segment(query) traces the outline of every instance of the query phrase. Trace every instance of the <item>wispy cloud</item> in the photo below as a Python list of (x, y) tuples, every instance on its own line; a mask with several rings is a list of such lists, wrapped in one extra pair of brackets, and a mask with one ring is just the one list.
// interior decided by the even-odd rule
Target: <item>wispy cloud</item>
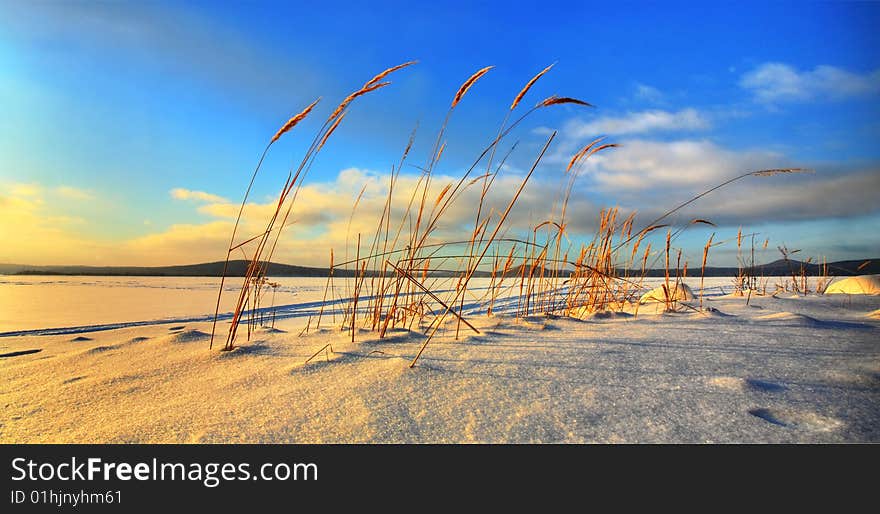
[(15, 183), (8, 187), (10, 198), (23, 198), (21, 197), (32, 198), (39, 197), (42, 192), (42, 188), (39, 184), (29, 183)]
[(315, 68), (309, 74), (297, 73), (301, 60), (298, 56), (276, 54), (273, 49), (257, 45), (235, 28), (184, 4), (152, 2), (33, 2), (12, 0), (4, 3), (9, 24), (13, 31), (43, 47), (52, 47), (61, 50), (82, 45), (108, 55), (122, 51), (128, 59), (137, 58), (142, 63), (163, 71), (170, 69), (197, 79), (217, 88), (219, 84), (234, 91), (246, 93), (251, 101), (257, 100), (270, 105), (281, 100), (289, 101), (292, 92), (308, 97), (322, 79)]
[(63, 198), (72, 200), (83, 201), (91, 200), (95, 198), (94, 194), (90, 191), (83, 189), (70, 186), (59, 186), (54, 189), (54, 191), (57, 195)]
[(638, 100), (653, 103), (663, 102), (665, 95), (660, 90), (652, 86), (640, 83), (636, 83), (634, 97)]
[(215, 203), (226, 203), (228, 201), (222, 197), (213, 194), (195, 190), (191, 190), (183, 188), (173, 188), (170, 192), (171, 197), (178, 200), (190, 200)]
[(847, 98), (870, 95), (880, 92), (880, 70), (862, 74), (827, 65), (816, 66), (813, 70), (799, 70), (788, 64), (773, 62), (763, 64), (744, 74), (739, 82), (740, 86), (752, 92), (757, 101), (765, 103), (790, 102), (823, 99), (841, 100)]
[(707, 129), (712, 126), (707, 116), (692, 108), (686, 108), (675, 112), (663, 110), (649, 110), (629, 113), (622, 116), (603, 117), (592, 121), (572, 120), (565, 125), (564, 130), (566, 137), (579, 139), (593, 137), (599, 134), (615, 135), (630, 134), (641, 134), (667, 131), (694, 131)]

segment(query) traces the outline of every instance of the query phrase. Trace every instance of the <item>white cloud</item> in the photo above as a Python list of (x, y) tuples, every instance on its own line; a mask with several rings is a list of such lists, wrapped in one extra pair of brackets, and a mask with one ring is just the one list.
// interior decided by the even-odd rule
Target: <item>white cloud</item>
[(227, 202), (227, 200), (219, 196), (201, 191), (185, 189), (186, 188), (175, 188), (170, 191), (171, 197), (178, 200), (191, 200), (214, 203), (218, 203)]
[(740, 81), (740, 86), (751, 91), (759, 102), (768, 103), (791, 101), (803, 101), (815, 99), (829, 99), (838, 100), (846, 98), (874, 94), (880, 91), (880, 69), (870, 73), (860, 74), (827, 65), (816, 66), (812, 71), (800, 71), (785, 63), (765, 63), (743, 75)]
[(0, 251), (0, 262), (36, 264), (50, 264), (70, 262), (72, 254), (76, 260), (86, 258), (94, 255), (99, 244), (94, 238), (83, 238), (79, 232), (85, 224), (83, 219), (77, 216), (56, 212), (55, 205), (46, 195), (51, 191), (38, 184), (0, 184), (0, 227), (0, 240), (14, 242), (6, 245)]
[[(875, 200), (880, 187), (880, 170), (871, 168), (840, 173), (820, 169), (815, 174), (781, 175), (770, 177), (754, 177), (735, 185), (713, 197), (706, 208), (721, 223), (769, 222), (819, 220), (833, 218), (845, 218), (876, 213), (880, 208)], [(858, 242), (860, 236), (854, 236), (852, 243)]]
[(662, 101), (664, 97), (663, 93), (657, 88), (641, 83), (636, 83), (635, 99), (655, 103)]
[(782, 165), (782, 156), (771, 152), (754, 150), (734, 152), (723, 148), (708, 140), (681, 140), (666, 142), (638, 139), (621, 141), (621, 148), (597, 154), (591, 158), (587, 165), (593, 179), (605, 192), (628, 192), (645, 190), (660, 191), (676, 188), (708, 186), (742, 172)]
[(665, 131), (686, 131), (703, 130), (709, 128), (711, 124), (707, 117), (691, 107), (674, 112), (662, 110), (650, 110), (630, 113), (620, 117), (604, 117), (588, 122), (577, 120), (570, 121), (564, 128), (566, 137), (578, 139), (591, 138), (601, 134), (607, 135), (638, 134)]
[[(679, 204), (727, 180), (751, 171), (799, 165), (780, 153), (759, 149), (732, 150), (707, 140), (679, 140), (668, 142), (640, 139), (622, 140), (622, 147), (594, 155), (586, 162), (582, 172), (582, 191), (600, 191), (610, 205), (619, 205), (626, 211), (638, 210), (640, 220), (647, 222)], [(697, 217), (709, 219), (719, 224), (737, 225), (784, 221), (800, 221), (859, 216), (877, 213), (880, 209), (875, 198), (880, 188), (880, 171), (877, 167), (854, 169), (829, 169), (822, 167), (813, 174), (785, 174), (769, 177), (750, 177), (734, 183), (694, 203), (674, 218), (680, 221)]]
[(67, 199), (83, 201), (94, 199), (94, 194), (87, 190), (69, 186), (60, 186), (55, 188), (55, 193), (60, 196)]
[(38, 198), (42, 193), (42, 188), (39, 184), (29, 183), (17, 183), (6, 187), (8, 187), (10, 197), (15, 197)]
[[(0, 225), (0, 238), (19, 242), (6, 248), (0, 262), (159, 265), (214, 261), (224, 258), (239, 205), (211, 193), (186, 191), (182, 196), (206, 201), (192, 209), (212, 217), (208, 220), (147, 229), (149, 233), (135, 237), (106, 239), (97, 225), (82, 223), (67, 212), (52, 211), (44, 197), (53, 191), (38, 184), (12, 184), (0, 191), (0, 218), (10, 222)], [(579, 179), (567, 211), (567, 226), (572, 238), (594, 232), (600, 207), (621, 206), (623, 216), (638, 210), (637, 226), (708, 188), (745, 171), (787, 164), (783, 156), (762, 150), (734, 151), (705, 140), (660, 141), (633, 139), (623, 141), (624, 147), (592, 156)], [(722, 225), (743, 225), (790, 220), (797, 221), (860, 216), (879, 212), (875, 197), (880, 187), (880, 173), (876, 169), (834, 170), (818, 174), (747, 179), (701, 200), (681, 213), (683, 218), (704, 217)], [(324, 266), (333, 247), (338, 262), (353, 255), (357, 233), (371, 243), (387, 198), (388, 174), (353, 168), (341, 171), (334, 179), (304, 184), (272, 260), (280, 262)], [(565, 177), (562, 173), (533, 175), (506, 223), (501, 235), (518, 236), (553, 216)], [(452, 204), (432, 234), (432, 241), (465, 240), (473, 225), (481, 188), (477, 183)], [(524, 177), (512, 168), (499, 175), (486, 198), (483, 213), (492, 213), (491, 230)], [(404, 214), (420, 175), (400, 175), (392, 199), (392, 235), (402, 224), (404, 241), (414, 219)], [(268, 200), (246, 205), (235, 242), (261, 234), (278, 201)], [(431, 213), (441, 189), (458, 181), (457, 172), (434, 175), (427, 197), (426, 216)], [(235, 252), (235, 258), (248, 257), (254, 248), (252, 243)], [(363, 188), (364, 192), (356, 212), (352, 213), (353, 202)]]

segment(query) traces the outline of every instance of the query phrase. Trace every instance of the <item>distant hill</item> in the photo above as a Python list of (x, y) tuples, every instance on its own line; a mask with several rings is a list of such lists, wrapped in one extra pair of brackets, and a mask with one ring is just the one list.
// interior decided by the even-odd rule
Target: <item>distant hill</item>
[[(0, 274), (13, 275), (74, 275), (97, 276), (196, 276), (217, 277), (223, 275), (224, 261), (186, 265), (151, 267), (121, 266), (73, 266), (57, 265), (41, 266), (14, 264), (0, 264)], [(298, 266), (272, 262), (268, 264), (267, 275), (271, 277), (327, 277), (328, 268)], [(245, 276), (249, 261), (241, 260), (233, 260), (228, 263), (226, 276), (241, 277)], [(354, 269), (337, 269), (333, 272), (336, 277), (350, 277), (355, 275)], [(454, 273), (439, 272), (433, 276), (446, 276)], [(367, 271), (367, 276), (375, 275), (374, 271)]]
[[(0, 274), (13, 275), (79, 275), (102, 276), (197, 276), (216, 277), (222, 274), (224, 263), (220, 261), (199, 264), (153, 267), (114, 266), (67, 266), (61, 265), (41, 266), (14, 264), (0, 264)], [(845, 276), (862, 274), (880, 274), (880, 257), (875, 259), (853, 260), (832, 262), (827, 264), (829, 273), (836, 276)], [(822, 264), (804, 264), (798, 261), (777, 260), (767, 264), (755, 266), (755, 273), (763, 276), (790, 275), (792, 267), (798, 271), (803, 264), (808, 275), (815, 276), (821, 272)], [(268, 264), (268, 277), (327, 277), (328, 268), (309, 267), (274, 263)], [(229, 261), (227, 276), (241, 277), (245, 275), (248, 261), (242, 260)], [(734, 276), (738, 272), (736, 267), (707, 267), (705, 276)], [(333, 274), (339, 277), (349, 277), (354, 275), (354, 270), (338, 269)], [(664, 272), (661, 268), (648, 271), (648, 276), (663, 276)], [(699, 268), (690, 268), (688, 273), (691, 277), (699, 273)], [(437, 272), (431, 276), (451, 276), (453, 272)], [(508, 276), (519, 275), (519, 269), (515, 268), (508, 272)], [(474, 276), (488, 276), (488, 273), (478, 272)], [(858, 269), (864, 262), (869, 262), (862, 269)], [(368, 277), (376, 273), (368, 271)], [(629, 275), (638, 275), (633, 270)]]
[[(0, 274), (35, 275), (81, 275), (116, 276), (221, 276), (223, 272), (224, 261), (185, 265), (150, 267), (120, 266), (66, 266), (62, 265), (42, 266), (11, 264), (0, 264)], [(320, 268), (299, 266), (276, 263), (269, 263), (268, 272), (269, 276), (318, 277), (327, 277), (328, 268)], [(244, 276), (249, 262), (244, 260), (235, 260), (228, 263), (227, 276)], [(338, 270), (336, 276), (345, 276), (346, 270)]]
[[(822, 273), (823, 264), (805, 263), (800, 261), (780, 259), (769, 263), (755, 266), (755, 275), (776, 276), (790, 275), (794, 269), (799, 275), (802, 265), (808, 276), (815, 276)], [(848, 276), (857, 275), (880, 274), (880, 258), (870, 259), (839, 261), (827, 263), (828, 274), (834, 276)], [(705, 273), (706, 277), (735, 276), (739, 269), (735, 267), (707, 267)], [(651, 277), (664, 276), (664, 269), (652, 269), (646, 274)], [(688, 276), (698, 275), (700, 272), (699, 268), (689, 267)], [(857, 268), (868, 262), (861, 270)]]

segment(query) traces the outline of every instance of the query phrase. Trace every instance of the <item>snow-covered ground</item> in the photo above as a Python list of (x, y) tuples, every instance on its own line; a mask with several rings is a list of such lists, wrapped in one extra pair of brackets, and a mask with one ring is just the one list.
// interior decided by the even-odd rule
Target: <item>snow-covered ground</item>
[[(16, 276), (0, 276), (0, 332), (119, 323), (148, 322), (164, 319), (170, 321), (213, 317), (220, 279), (208, 277)], [(326, 279), (298, 278), (282, 278), (276, 280), (280, 285), (275, 293), (275, 305), (292, 304), (300, 301), (303, 294), (312, 299), (320, 300)], [(242, 278), (229, 278), (224, 287), (222, 310), (227, 311), (233, 307), (236, 293), (242, 282)], [(273, 294), (269, 292), (264, 300), (271, 303)]]
[[(454, 341), (454, 324), (430, 345), (415, 368), (407, 367), (424, 339), (419, 331), (394, 330), (383, 341), (362, 330), (351, 344), (349, 332), (327, 326), (298, 337), (323, 294), (324, 279), (283, 279), (276, 295), (276, 329), (262, 329), (231, 353), (208, 349), (217, 280), (180, 278), (0, 277), (0, 442), (865, 442), (880, 442), (880, 296), (854, 295), (751, 297), (731, 297), (731, 279), (706, 279), (704, 312), (657, 313), (645, 307), (633, 315), (593, 316), (586, 319), (536, 317), (518, 321), (504, 314), (487, 318), (474, 300), (468, 319), (481, 330)], [(329, 342), (332, 346), (309, 363), (303, 362)], [(688, 281), (699, 295), (699, 280)]]

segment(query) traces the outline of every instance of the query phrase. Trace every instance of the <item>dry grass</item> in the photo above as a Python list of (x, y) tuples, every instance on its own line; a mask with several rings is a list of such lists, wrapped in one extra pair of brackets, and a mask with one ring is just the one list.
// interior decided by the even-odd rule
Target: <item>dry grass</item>
[(478, 80), (495, 66), (488, 66), (477, 71), (464, 82), (454, 96), (451, 106), (453, 108), (457, 105), (468, 91), (476, 82)]
[(511, 105), (509, 110), (513, 111), (535, 83), (555, 65), (555, 63), (550, 65), (545, 68), (531, 79), (521, 90), (514, 99)]
[[(469, 305), (491, 317), (501, 310), (522, 318), (538, 315), (582, 315), (637, 307), (651, 257), (665, 259), (664, 284), (667, 310), (675, 310), (680, 304), (677, 293), (687, 275), (688, 264), (672, 243), (689, 226), (714, 224), (698, 218), (674, 230), (666, 220), (678, 210), (725, 185), (749, 176), (762, 176), (801, 171), (796, 169), (752, 171), (724, 182), (683, 203), (637, 230), (636, 213), (610, 208), (600, 211), (595, 233), (587, 240), (569, 230), (570, 203), (577, 200), (576, 183), (590, 157), (620, 146), (596, 137), (573, 154), (559, 176), (559, 193), (549, 217), (529, 227), (511, 226), (508, 221), (557, 134), (551, 134), (533, 159), (531, 167), (501, 205), (491, 205), (496, 181), (516, 143), (496, 162), (496, 152), (513, 130), (534, 112), (556, 105), (593, 107), (583, 100), (553, 95), (540, 102), (509, 124), (509, 116), (554, 65), (549, 65), (519, 88), (495, 135), (460, 177), (446, 184), (433, 184), (435, 166), (448, 149), (444, 134), (454, 110), (492, 66), (485, 67), (470, 75), (456, 91), (418, 178), (410, 191), (400, 191), (400, 174), (413, 146), (414, 130), (396, 167), (391, 167), (386, 198), (373, 230), (348, 235), (355, 247), (354, 258), (337, 262), (330, 248), (330, 269), (315, 327), (320, 328), (330, 315), (333, 325), (350, 332), (352, 342), (363, 328), (384, 339), (389, 329), (421, 330), (425, 339), (409, 366), (414, 367), (440, 331), (448, 330), (457, 337), (462, 329), (479, 332), (468, 319)], [(263, 232), (236, 244), (237, 222), (227, 252), (247, 249), (249, 264), (223, 348), (233, 349), (239, 324), (246, 321), (249, 335), (262, 319), (256, 315), (267, 284), (267, 268), (300, 189), (316, 157), (340, 124), (355, 100), (390, 83), (382, 81), (392, 73), (413, 65), (414, 61), (386, 69), (344, 98), (322, 125), (298, 167), (291, 170), (280, 191), (278, 203)], [(446, 220), (453, 206), (462, 207), (462, 198), (473, 198), (473, 224), (464, 230)], [(275, 141), (307, 117), (317, 102), (290, 119), (273, 137), (260, 159)], [(340, 269), (352, 277), (341, 299), (332, 284)], [(661, 253), (653, 253), (650, 239), (662, 228), (667, 229)], [(701, 265), (701, 286), (713, 242), (714, 232), (704, 248)], [(343, 304), (341, 322), (324, 308), (331, 302)], [(488, 278), (488, 287), (477, 289), (470, 284), (476, 275)], [(353, 201), (349, 227), (363, 195), (363, 190)], [(457, 232), (463, 234), (452, 241), (436, 235)], [(310, 319), (304, 333), (313, 327)]]
[(305, 118), (310, 113), (320, 100), (320, 97), (302, 111), (288, 120), (275, 134), (270, 141), (271, 144), (278, 140), (281, 136), (289, 131)]
[(712, 233), (703, 249), (703, 254), (701, 264), (700, 292), (699, 303), (700, 310), (703, 308), (703, 295), (704, 285), (705, 271), (708, 260), (709, 251), (712, 246), (712, 242), (716, 233)]
[[(376, 77), (383, 77), (412, 63), (405, 64), (383, 71), (363, 87), (347, 96), (333, 112), (318, 132), (297, 169), (289, 174), (281, 190), (275, 212), (270, 219), (264, 232), (246, 240), (254, 246), (243, 284), (238, 297), (224, 347), (227, 351), (233, 349), (237, 331), (248, 305), (252, 305), (260, 296), (263, 283), (261, 279), (266, 276), (267, 268), (276, 247), (278, 240), (296, 201), (297, 194), (317, 154), (338, 126), (345, 111), (355, 99), (389, 84), (388, 82), (377, 82)], [(272, 137), (266, 147), (255, 170), (243, 199), (231, 238), (226, 260), (227, 264), (232, 251), (243, 246), (234, 244), (244, 207), (260, 167), (270, 147), (283, 135), (288, 132), (308, 116), (320, 100), (318, 99), (286, 122)], [(211, 347), (215, 336), (217, 316), (227, 269), (225, 264), (218, 298), (214, 324), (212, 328)], [(255, 316), (251, 315), (249, 319), (248, 332), (256, 322)], [(274, 231), (275, 238), (270, 245), (271, 236)], [(280, 225), (275, 229), (280, 217)]]

